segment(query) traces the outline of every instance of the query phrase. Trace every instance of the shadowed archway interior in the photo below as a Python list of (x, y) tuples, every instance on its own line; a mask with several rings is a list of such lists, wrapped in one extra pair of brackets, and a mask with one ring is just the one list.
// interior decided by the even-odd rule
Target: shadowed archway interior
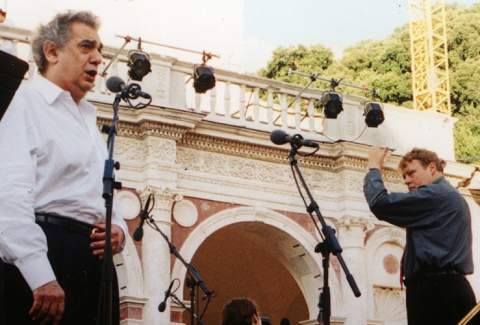
[[(258, 304), (261, 314), (270, 318), (273, 324), (278, 324), (283, 317), (288, 318), (292, 324), (308, 319), (308, 310), (306, 301), (294, 277), (302, 274), (302, 267), (309, 269), (307, 265), (292, 264), (300, 260), (296, 255), (298, 251), (298, 243), (291, 236), (276, 228), (259, 222), (244, 222), (225, 227), (215, 232), (202, 243), (196, 252), (192, 260), (193, 264), (199, 271), (210, 289), (216, 291), (216, 296), (212, 301), (204, 318), (205, 324), (212, 325), (221, 324), (221, 313), (224, 305), (231, 299), (237, 297), (248, 297), (252, 299)], [(184, 297), (188, 300), (189, 294), (184, 287)], [(188, 323), (189, 316), (185, 314), (185, 323)]]

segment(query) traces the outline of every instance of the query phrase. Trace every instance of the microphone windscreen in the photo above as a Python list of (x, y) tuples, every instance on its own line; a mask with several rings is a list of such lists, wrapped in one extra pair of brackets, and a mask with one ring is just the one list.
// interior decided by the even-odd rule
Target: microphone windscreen
[(166, 308), (166, 302), (164, 301), (160, 303), (158, 307), (158, 311), (160, 312), (164, 312)]
[(288, 141), (287, 136), (288, 138), (288, 134), (282, 130), (278, 129), (272, 132), (270, 138), (273, 143), (277, 145), (281, 145), (287, 143)]
[(120, 78), (116, 76), (112, 76), (106, 81), (106, 85), (108, 90), (113, 93), (117, 93), (120, 92), (125, 85), (124, 81)]

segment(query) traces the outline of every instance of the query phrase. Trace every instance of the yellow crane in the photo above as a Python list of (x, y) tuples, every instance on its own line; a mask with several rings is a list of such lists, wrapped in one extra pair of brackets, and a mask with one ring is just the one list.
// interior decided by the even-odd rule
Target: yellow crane
[(414, 108), (420, 110), (433, 110), (450, 115), (451, 113), (448, 57), (448, 52), (446, 30), (445, 5), (443, 0), (439, 0), (432, 4), (430, 0), (409, 0), (409, 11), (410, 17), (409, 22), (412, 77), (412, 83), (414, 104)]

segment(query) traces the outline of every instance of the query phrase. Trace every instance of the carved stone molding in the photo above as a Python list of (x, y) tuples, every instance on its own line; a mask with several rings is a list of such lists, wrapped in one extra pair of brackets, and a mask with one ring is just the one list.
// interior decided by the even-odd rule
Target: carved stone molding
[(117, 138), (115, 149), (115, 157), (118, 161), (132, 165), (138, 165), (151, 164), (155, 165), (164, 163), (171, 164), (175, 164), (176, 156), (176, 142), (172, 139), (159, 137), (147, 136), (145, 138), (141, 139), (122, 137)]
[(147, 155), (147, 148), (141, 140), (133, 138), (127, 137), (118, 137), (116, 142), (115, 149), (115, 159), (121, 162), (138, 163), (143, 163)]
[(142, 143), (146, 148), (146, 156), (148, 163), (154, 166), (158, 164), (167, 163), (171, 164), (175, 164), (176, 158), (176, 142), (171, 139), (160, 138), (148, 136)]
[[(117, 132), (119, 136), (141, 139), (145, 138), (147, 136), (153, 136), (162, 137), (170, 139), (177, 140), (181, 139), (184, 135), (190, 128), (182, 126), (175, 125), (151, 121), (142, 121), (138, 123), (129, 122), (123, 121), (118, 121), (118, 130)], [(110, 125), (111, 121), (110, 119), (102, 118), (98, 117), (97, 120), (97, 124), (100, 128), (104, 125)]]
[[(177, 163), (183, 169), (187, 171), (181, 178), (226, 185), (230, 182), (226, 179), (219, 181), (218, 176), (232, 177), (248, 181), (255, 181), (270, 185), (275, 184), (276, 187), (282, 184), (290, 186), (294, 186), (294, 182), (290, 168), (287, 164), (281, 165), (266, 161), (256, 160), (213, 152), (195, 150), (190, 148), (177, 147)], [(314, 191), (334, 192), (338, 190), (340, 185), (339, 176), (334, 173), (322, 170), (315, 170), (304, 168), (303, 173)], [(188, 171), (194, 171), (212, 175), (216, 175), (213, 178), (209, 176), (201, 177), (198, 175), (188, 175)], [(238, 187), (242, 185), (235, 182), (233, 185)]]
[[(287, 159), (288, 154), (287, 150), (249, 143), (203, 135), (188, 132), (179, 142), (179, 146), (205, 151), (237, 156), (246, 157), (250, 159), (260, 160), (289, 165)], [(360, 171), (366, 173), (367, 169), (367, 160), (364, 158), (340, 154), (340, 156), (328, 156), (316, 155), (308, 157), (298, 157), (299, 165), (306, 168), (318, 170), (319, 169), (335, 172), (339, 172), (343, 170), (351, 170)], [(384, 169), (385, 180), (396, 183), (403, 181), (396, 170)], [(322, 144), (325, 146), (336, 146), (336, 144)], [(329, 148), (328, 152), (334, 152), (335, 150)]]

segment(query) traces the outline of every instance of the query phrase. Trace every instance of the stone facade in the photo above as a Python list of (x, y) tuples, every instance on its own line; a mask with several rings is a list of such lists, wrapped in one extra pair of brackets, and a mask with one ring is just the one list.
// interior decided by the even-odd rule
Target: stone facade
[[(288, 146), (274, 146), (269, 140), (269, 132), (279, 128), (321, 142), (320, 150), (311, 157), (298, 156), (298, 163), (328, 225), (335, 229), (343, 251), (342, 255), (362, 294), (358, 299), (353, 295), (337, 257), (331, 256), (329, 278), (332, 306), (332, 324), (406, 324), (405, 293), (399, 282), (399, 264), (405, 241), (403, 230), (377, 220), (369, 211), (362, 192), (369, 145), (386, 145), (396, 150), (387, 161), (384, 173), (387, 187), (393, 191), (406, 190), (396, 169), (401, 154), (415, 145), (435, 150), (448, 161), (447, 177), (455, 185), (471, 175), (473, 167), (453, 162), (453, 118), (431, 112), (418, 112), (385, 105), (386, 122), (377, 129), (365, 129), (362, 113), (365, 98), (344, 95), (344, 111), (337, 120), (327, 120), (314, 110), (314, 102), (323, 95), (321, 90), (308, 90), (291, 108), (286, 105), (302, 88), (275, 81), (217, 70), (217, 88), (202, 96), (193, 94), (189, 77), (194, 65), (153, 54), (153, 72), (141, 85), (155, 97), (152, 105), (143, 110), (121, 109), (115, 157), (122, 165), (116, 176), (123, 183), (124, 191), (116, 194), (132, 235), (139, 221), (135, 211), (150, 193), (155, 196), (154, 222), (174, 243), (185, 260), (194, 262), (209, 288), (218, 292), (205, 315), (206, 324), (218, 324), (222, 306), (227, 300), (239, 295), (249, 296), (257, 301), (263, 314), (270, 316), (276, 325), (281, 317), (289, 317), (294, 323), (316, 324), (319, 290), (323, 283), (322, 258), (314, 250), (321, 239), (318, 220), (309, 216), (297, 191), (287, 158)], [(170, 304), (162, 314), (157, 308), (171, 279), (176, 279), (173, 290), (181, 303), (189, 306), (189, 293), (186, 287), (186, 269), (179, 260), (171, 256), (169, 246), (151, 227), (145, 226), (143, 242), (135, 242), (128, 235), (125, 250), (114, 258), (120, 284), (122, 324), (187, 324), (189, 317), (180, 303)], [(106, 89), (101, 78), (87, 98), (98, 107), (98, 126), (110, 123), (112, 96)], [(469, 192), (464, 192), (473, 214), (475, 265), (480, 268), (478, 235), (480, 209)], [(29, 32), (2, 26), (0, 38), (11, 40), (20, 47), (25, 45)], [(476, 293), (480, 293), (478, 272), (470, 277)], [(125, 56), (110, 71), (124, 72)], [(115, 49), (106, 49), (108, 55)]]

